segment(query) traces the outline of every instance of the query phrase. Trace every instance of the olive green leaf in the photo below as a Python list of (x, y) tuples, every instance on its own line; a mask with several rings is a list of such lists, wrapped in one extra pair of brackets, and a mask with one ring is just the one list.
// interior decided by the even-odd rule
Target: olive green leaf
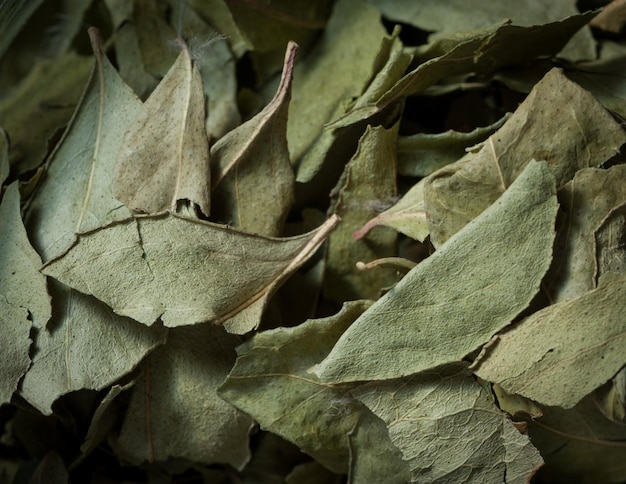
[(626, 451), (626, 431), (623, 425), (616, 425), (601, 413), (593, 396), (589, 396), (572, 409), (565, 410), (557, 407), (543, 407), (544, 415), (528, 422), (528, 433), (534, 445), (541, 449), (546, 464), (541, 473), (543, 480), (548, 481), (596, 483), (603, 482), (623, 482), (626, 478), (626, 462), (624, 458)]
[(169, 214), (133, 218), (79, 235), (76, 244), (63, 255), (44, 266), (43, 272), (82, 292), (93, 295), (107, 304), (118, 314), (131, 317), (144, 324), (151, 325), (159, 318), (169, 327), (193, 324), (206, 321), (220, 323), (253, 305), (258, 319), (247, 330), (257, 327), (265, 302), (285, 280), (316, 251), (338, 221), (333, 216), (316, 230), (302, 235), (289, 238), (270, 238), (238, 231), (228, 227)]
[(285, 220), (294, 199), (295, 178), (289, 156), (287, 141), (287, 121), (295, 56), (298, 48), (296, 44), (290, 43), (287, 48), (281, 82), (273, 99), (262, 111), (248, 121), (224, 136), (211, 148), (212, 188), (214, 205), (213, 218), (227, 222), (242, 230), (273, 236), (280, 235)]
[(28, 75), (10, 95), (0, 99), (0, 124), (8, 133), (11, 140), (10, 163), (16, 175), (25, 173), (38, 167), (48, 152), (48, 142), (56, 132), (68, 123), (79, 99), (81, 90), (87, 81), (93, 62), (90, 56), (81, 56), (72, 52), (56, 58), (42, 60), (34, 65)]
[(562, 186), (581, 168), (599, 165), (615, 154), (626, 140), (626, 134), (622, 128), (602, 106), (586, 91), (567, 79), (559, 69), (553, 69), (542, 79), (506, 123), (483, 144), (481, 149), (472, 156), (442, 168), (430, 176), (424, 188), (425, 205), (428, 212), (432, 243), (437, 247), (492, 203), (510, 184), (532, 158), (547, 161), (556, 178), (558, 188)]
[(381, 225), (392, 228), (397, 231), (422, 242), (428, 237), (429, 233), (428, 221), (424, 201), (424, 190), (425, 178), (417, 183), (394, 205), (371, 219), (358, 230), (354, 232), (355, 239), (359, 240), (375, 227)]
[[(365, 301), (357, 301), (344, 304), (341, 312), (327, 318), (308, 321), (294, 328), (280, 328), (259, 333), (237, 349), (238, 355), (237, 361), (220, 390), (222, 397), (255, 418), (262, 427), (293, 442), (333, 472), (344, 473), (348, 472), (350, 459), (368, 459), (377, 458), (379, 473), (380, 463), (391, 459), (397, 466), (395, 472), (402, 468), (396, 451), (382, 439), (384, 432), (379, 431), (379, 441), (371, 442), (366, 431), (354, 436), (355, 429), (361, 425), (373, 428), (380, 424), (362, 405), (350, 397), (346, 387), (321, 384), (316, 377), (307, 373), (308, 368), (322, 360), (342, 333), (371, 303)], [(379, 482), (371, 474), (368, 482)]]
[(542, 462), (539, 452), (532, 446), (528, 437), (521, 435), (504, 413), (500, 412), (493, 402), (491, 395), (473, 379), (465, 364), (455, 363), (414, 376), (396, 380), (367, 384), (355, 389), (352, 394), (387, 423), (392, 442), (401, 452), (411, 471), (411, 482), (451, 482), (480, 483), (491, 482), (522, 483), (526, 482), (533, 468)]
[(626, 423), (626, 367), (624, 367), (606, 384), (597, 390), (593, 395), (598, 407), (607, 418), (614, 422), (621, 424)]
[(45, 277), (38, 272), (42, 261), (30, 244), (20, 216), (20, 204), (18, 183), (14, 182), (7, 189), (0, 205), (0, 219), (2, 223), (0, 231), (0, 388), (0, 405), (9, 402), (21, 379), (30, 366), (29, 352), (31, 345), (30, 332), (33, 319), (40, 326), (44, 325), (51, 316), (50, 296), (48, 295)]
[(626, 202), (626, 192), (623, 187), (626, 180), (626, 165), (617, 165), (606, 170), (591, 168), (579, 170), (573, 179), (559, 190), (558, 195), (561, 208), (557, 220), (557, 237), (555, 243), (555, 255), (554, 260), (542, 284), (542, 289), (552, 302), (564, 301), (579, 296), (596, 287), (597, 273), (607, 269), (602, 267), (596, 267), (597, 251), (603, 248), (597, 246), (594, 232), (614, 208)]
[(142, 366), (143, 371), (136, 381), (128, 410), (115, 447), (125, 458), (136, 465), (145, 462), (165, 461), (169, 458), (182, 458), (205, 464), (227, 463), (240, 470), (249, 461), (248, 436), (253, 424), (251, 419), (217, 396), (217, 388), (223, 381), (235, 360), (235, 346), (241, 342), (240, 338), (229, 334), (221, 327), (213, 325), (199, 325), (170, 330), (167, 344), (150, 354)]
[[(337, 0), (327, 26), (322, 37), (306, 58), (296, 66), (294, 72), (293, 95), (289, 110), (288, 133), (289, 147), (292, 159), (297, 167), (297, 180), (302, 183), (310, 181), (319, 169), (318, 163), (301, 166), (300, 160), (306, 153), (314, 148), (317, 140), (325, 124), (335, 120), (346, 112), (346, 104), (359, 97), (366, 88), (374, 74), (372, 69), (378, 54), (381, 43), (386, 33), (376, 9), (359, 0)], [(311, 93), (315, 93), (314, 102), (311, 102)]]
[(0, 127), (0, 186), (2, 186), (8, 177), (10, 172), (9, 155), (9, 141), (8, 136), (5, 130)]
[[(504, 19), (511, 19), (515, 26), (534, 26), (551, 23), (579, 13), (575, 0), (545, 3), (532, 0), (505, 0), (489, 4), (476, 0), (459, 3), (452, 1), (427, 0), (416, 3), (409, 0), (366, 0), (381, 10), (384, 16), (392, 20), (410, 24), (429, 32), (436, 32), (431, 38), (475, 30), (494, 24)], [(576, 36), (563, 52), (568, 59), (577, 61), (595, 58), (595, 42), (588, 28)], [(562, 34), (558, 28), (552, 27), (554, 39)], [(563, 38), (563, 45), (576, 32), (575, 30)], [(513, 47), (510, 43), (507, 47)]]
[(408, 136), (400, 136), (397, 143), (398, 171), (401, 176), (425, 177), (442, 167), (458, 160), (464, 156), (468, 148), (482, 142), (501, 127), (508, 118), (508, 114), (489, 126), (476, 128), (468, 133), (450, 130), (443, 133), (432, 134), (420, 133)]
[(508, 392), (522, 395), (543, 404), (571, 408), (587, 395), (610, 379), (626, 362), (623, 350), (626, 340), (626, 323), (623, 318), (626, 298), (626, 278), (607, 274), (599, 287), (577, 298), (552, 305), (535, 313), (497, 337), (497, 341), (487, 350), (487, 356), (476, 360), (474, 372), (480, 377), (499, 384)]
[(208, 140), (205, 129), (205, 105), (201, 78), (197, 65), (192, 61), (187, 46), (180, 42), (181, 50), (177, 60), (144, 104), (132, 124), (126, 132), (118, 156), (113, 183), (114, 195), (132, 210), (148, 213), (155, 213), (167, 210), (175, 211), (178, 200), (186, 200), (195, 204), (208, 216), (210, 208), (210, 177)]
[(395, 255), (396, 234), (393, 230), (382, 227), (370, 233), (362, 240), (355, 240), (353, 233), (378, 212), (380, 205), (384, 206), (394, 199), (396, 192), (396, 169), (395, 148), (398, 125), (388, 130), (383, 127), (368, 127), (361, 139), (356, 153), (347, 165), (338, 186), (338, 194), (334, 206), (331, 210), (341, 218), (341, 222), (337, 228), (329, 237), (326, 255), (326, 262), (324, 284), (324, 293), (327, 298), (339, 301), (359, 299), (376, 299), (380, 294), (381, 290), (394, 284), (399, 279), (393, 269), (382, 268), (362, 272), (356, 267), (356, 263)]
[(28, 19), (44, 0), (33, 0), (29, 1), (17, 0), (7, 0), (0, 3), (0, 57), (2, 57), (15, 37), (20, 31)]
[(526, 307), (535, 295), (551, 260), (557, 204), (553, 177), (546, 164), (532, 161), (499, 200), (466, 226), (433, 254), (415, 267), (395, 286), (362, 315), (341, 337), (329, 355), (314, 371), (323, 382), (338, 382), (388, 379), (409, 375), (446, 363), (459, 360), (487, 341)]
[(626, 273), (626, 253), (623, 246), (623, 238), (626, 233), (626, 200), (622, 204), (612, 209), (595, 231), (595, 274), (594, 273), (597, 282), (605, 273), (610, 272), (624, 274)]
[(112, 195), (111, 176), (123, 134), (134, 118), (141, 103), (119, 76), (102, 51), (94, 33), (93, 45), (97, 63), (75, 114), (63, 137), (52, 154), (39, 188), (27, 207), (25, 222), (32, 243), (45, 261), (63, 252), (73, 243), (76, 232), (89, 230), (106, 223), (128, 217), (131, 213)]

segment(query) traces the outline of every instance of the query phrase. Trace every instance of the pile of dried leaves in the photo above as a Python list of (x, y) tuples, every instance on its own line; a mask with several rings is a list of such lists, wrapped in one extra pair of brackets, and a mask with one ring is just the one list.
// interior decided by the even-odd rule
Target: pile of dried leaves
[(0, 209), (0, 482), (184, 482), (223, 483), (598, 482), (626, 482), (626, 164), (618, 152), (626, 140), (626, 43), (621, 35), (626, 6), (617, 0), (598, 15), (597, 2), (553, 1), (270, 0), (156, 0), (52, 1), (0, 2), (0, 172), (3, 188)]

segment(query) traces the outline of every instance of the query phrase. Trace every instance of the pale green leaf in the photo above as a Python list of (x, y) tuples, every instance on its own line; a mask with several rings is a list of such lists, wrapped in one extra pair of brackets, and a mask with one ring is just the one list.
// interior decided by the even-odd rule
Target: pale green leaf
[(181, 42), (179, 56), (166, 75), (143, 105), (125, 134), (117, 158), (113, 186), (114, 195), (131, 210), (148, 213), (158, 213), (166, 210), (175, 211), (178, 200), (186, 200), (197, 205), (206, 216), (210, 212), (210, 176), (208, 140), (205, 129), (205, 109), (202, 81), (198, 67), (192, 60), (187, 47)]
[(217, 396), (217, 390), (235, 361), (235, 346), (241, 342), (239, 337), (226, 333), (223, 327), (212, 325), (199, 325), (192, 327), (170, 330), (167, 344), (151, 353), (142, 366), (143, 371), (136, 381), (130, 403), (115, 447), (131, 462), (137, 465), (143, 462), (166, 461), (170, 458), (181, 458), (205, 464), (226, 463), (240, 470), (249, 461), (248, 435), (253, 425), (253, 420)]
[(377, 226), (381, 225), (392, 228), (397, 231), (422, 242), (428, 237), (429, 231), (428, 220), (424, 202), (424, 189), (425, 179), (422, 179), (409, 190), (398, 202), (388, 209), (371, 219), (358, 230), (354, 232), (354, 237), (358, 239), (362, 238), (371, 230)]
[(352, 393), (387, 424), (392, 442), (399, 448), (411, 471), (411, 482), (448, 483), (452, 482), (475, 483), (500, 482), (521, 484), (526, 482), (534, 467), (543, 462), (539, 453), (531, 444), (528, 437), (521, 435), (504, 413), (498, 410), (489, 394), (474, 380), (464, 364), (456, 363), (412, 377), (363, 385)]
[(112, 172), (123, 135), (135, 116), (141, 104), (132, 91), (124, 83), (103, 53), (100, 46), (95, 43), (94, 47), (97, 63), (82, 99), (67, 130), (51, 156), (39, 189), (31, 200), (26, 212), (25, 221), (32, 243), (45, 261), (65, 251), (73, 242), (76, 232), (89, 230), (112, 221), (128, 217), (130, 213), (113, 195), (111, 185)]
[(281, 235), (283, 225), (294, 199), (295, 179), (289, 156), (287, 141), (287, 121), (291, 91), (291, 84), (296, 52), (298, 48), (296, 44), (290, 43), (287, 48), (281, 82), (274, 97), (264, 109), (250, 120), (225, 135), (211, 148), (214, 210), (213, 217), (229, 223), (242, 230), (273, 236)]
[[(626, 199), (623, 203), (613, 208), (597, 227), (594, 234), (595, 262), (595, 270), (594, 275), (597, 282), (603, 274), (610, 272), (622, 274), (626, 274), (626, 252), (623, 245), (623, 238), (626, 231)], [(608, 170), (616, 175), (615, 170)]]
[(177, 38), (177, 34), (173, 27), (168, 23), (166, 14), (168, 7), (167, 3), (159, 0), (133, 0), (132, 23), (136, 31), (138, 45), (143, 65), (147, 72), (158, 78), (164, 77), (176, 60), (176, 50), (172, 48), (172, 42)]
[(487, 341), (525, 308), (538, 291), (541, 280), (551, 261), (557, 203), (553, 178), (546, 164), (533, 161), (497, 201), (435, 252), (409, 272), (404, 278), (369, 309), (345, 332), (326, 359), (314, 371), (325, 382), (333, 382), (388, 379), (409, 375), (446, 363), (459, 360)]
[[(335, 5), (327, 26), (322, 37), (313, 50), (294, 70), (293, 97), (289, 110), (288, 133), (289, 148), (293, 162), (299, 167), (301, 158), (313, 148), (325, 124), (335, 120), (346, 112), (347, 104), (353, 98), (358, 98), (366, 88), (373, 75), (372, 69), (379, 51), (379, 47), (386, 33), (376, 9), (359, 0), (338, 0)], [(309, 166), (297, 169), (297, 178), (299, 182), (309, 181), (318, 170), (319, 166)], [(310, 93), (315, 93), (315, 100), (311, 102)], [(355, 37), (361, 40), (355, 42)]]
[(29, 368), (31, 361), (29, 354), (31, 344), (30, 333), (33, 319), (39, 327), (44, 325), (51, 316), (50, 296), (48, 295), (45, 277), (38, 271), (42, 261), (30, 244), (20, 216), (20, 204), (18, 184), (16, 181), (8, 187), (0, 205), (0, 220), (2, 221), (0, 233), (0, 405), (9, 402), (20, 380)]
[(506, 123), (484, 143), (481, 149), (472, 156), (442, 168), (430, 176), (424, 188), (425, 205), (428, 212), (432, 243), (437, 247), (492, 203), (511, 183), (531, 159), (546, 160), (557, 180), (557, 187), (564, 186), (580, 168), (599, 165), (617, 153), (620, 147), (626, 140), (626, 134), (622, 128), (602, 106), (586, 91), (567, 79), (559, 69), (553, 69), (542, 79)]
[(487, 357), (476, 359), (474, 372), (480, 377), (499, 384), (508, 392), (522, 395), (543, 404), (571, 408), (587, 395), (610, 379), (626, 362), (623, 349), (626, 344), (626, 322), (624, 318), (626, 295), (626, 280), (623, 276), (603, 280), (598, 288), (577, 298), (552, 305), (533, 314), (497, 337), (497, 341), (487, 350)]
[(324, 284), (324, 293), (327, 298), (339, 301), (362, 299), (377, 299), (382, 289), (393, 285), (398, 279), (395, 271), (386, 267), (364, 272), (358, 269), (356, 263), (395, 255), (396, 232), (387, 228), (382, 228), (370, 233), (362, 240), (355, 240), (352, 233), (378, 213), (380, 207), (389, 204), (396, 196), (396, 167), (395, 148), (398, 125), (388, 130), (383, 127), (368, 127), (360, 141), (356, 153), (347, 165), (338, 186), (338, 195), (332, 211), (342, 219), (339, 225), (329, 237), (326, 255), (326, 262)]
[(65, 254), (47, 264), (43, 272), (82, 292), (93, 295), (107, 304), (118, 314), (131, 317), (144, 324), (150, 325), (160, 318), (166, 326), (178, 326), (210, 321), (221, 323), (254, 305), (256, 318), (248, 325), (248, 331), (258, 326), (264, 302), (288, 277), (314, 253), (337, 223), (335, 216), (315, 231), (289, 238), (270, 238), (238, 231), (225, 226), (169, 214), (133, 218), (80, 235), (75, 245)]
[(591, 168), (578, 171), (573, 180), (561, 188), (558, 193), (560, 210), (557, 220), (557, 237), (555, 243), (555, 258), (541, 286), (551, 302), (563, 301), (579, 296), (596, 287), (597, 273), (607, 269), (596, 267), (597, 247), (594, 232), (614, 208), (626, 202), (626, 192), (623, 187), (626, 180), (626, 165), (617, 165), (606, 170)]
[[(376, 457), (393, 461), (398, 465), (395, 472), (402, 467), (393, 448), (382, 440), (375, 442), (370, 441), (366, 432), (357, 437), (352, 435), (360, 425), (373, 428), (379, 425), (378, 421), (347, 393), (348, 388), (323, 384), (315, 377), (307, 373), (308, 368), (322, 360), (340, 335), (371, 303), (363, 301), (347, 303), (338, 314), (326, 318), (308, 321), (294, 328), (280, 328), (260, 333), (239, 348), (237, 362), (220, 390), (221, 396), (255, 418), (263, 428), (279, 435), (294, 443), (326, 467), (335, 472), (346, 473), (349, 468), (349, 461), (359, 454), (362, 459), (372, 459)], [(371, 466), (373, 474), (369, 475), (369, 482), (377, 482), (376, 473), (384, 477), (383, 468)], [(380, 438), (384, 437), (384, 432), (378, 430)]]
[(464, 156), (468, 148), (482, 142), (502, 126), (509, 116), (507, 113), (503, 118), (488, 126), (476, 128), (468, 133), (450, 130), (443, 133), (432, 134), (420, 133), (409, 136), (400, 136), (397, 143), (398, 171), (401, 176), (425, 177), (442, 167), (458, 160)]

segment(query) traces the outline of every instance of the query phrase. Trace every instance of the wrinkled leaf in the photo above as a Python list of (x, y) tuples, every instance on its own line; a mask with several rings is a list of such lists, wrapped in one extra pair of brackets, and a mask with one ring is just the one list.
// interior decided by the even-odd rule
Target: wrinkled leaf
[(10, 96), (0, 100), (0, 124), (9, 134), (11, 141), (10, 164), (17, 175), (34, 169), (41, 164), (48, 150), (48, 140), (52, 138), (56, 131), (64, 127), (72, 116), (73, 111), (80, 97), (80, 92), (89, 76), (89, 71), (93, 63), (91, 57), (72, 53), (53, 59), (42, 60), (36, 64), (19, 86)]
[[(537, 85), (506, 123), (484, 143), (481, 149), (473, 156), (447, 166), (431, 175), (424, 189), (425, 205), (428, 212), (432, 243), (437, 247), (492, 203), (511, 183), (531, 159), (546, 160), (557, 180), (557, 187), (563, 186), (581, 168), (599, 165), (615, 154), (626, 140), (626, 135), (621, 127), (589, 93), (567, 79), (559, 69), (553, 69)], [(545, 108), (554, 105), (554, 110)]]
[(42, 261), (29, 242), (20, 215), (19, 191), (17, 183), (12, 183), (5, 192), (0, 208), (0, 218), (2, 222), (0, 234), (0, 356), (0, 405), (9, 402), (21, 379), (30, 366), (29, 350), (32, 342), (30, 338), (31, 320), (35, 319), (39, 325), (45, 324), (51, 315), (50, 298), (47, 291), (46, 280), (38, 271)]
[(396, 162), (394, 150), (397, 134), (397, 126), (389, 130), (379, 127), (368, 127), (360, 141), (356, 153), (348, 164), (340, 181), (337, 199), (332, 211), (341, 218), (341, 222), (335, 231), (329, 236), (326, 258), (324, 293), (327, 298), (339, 301), (362, 299), (376, 299), (383, 288), (393, 285), (398, 279), (394, 270), (382, 268), (364, 272), (357, 268), (356, 263), (395, 255), (396, 234), (393, 230), (382, 228), (368, 234), (364, 240), (354, 240), (353, 233), (376, 214), (380, 206), (388, 203), (396, 196)]
[[(595, 278), (597, 282), (605, 273), (610, 272), (624, 274), (626, 273), (626, 253), (623, 242), (626, 232), (626, 200), (625, 202), (611, 210), (595, 231), (594, 237), (595, 257)], [(615, 170), (609, 170), (616, 175)]]
[[(289, 157), (287, 142), (287, 122), (289, 103), (291, 96), (291, 84), (297, 45), (291, 42), (287, 48), (281, 82), (273, 99), (262, 111), (253, 118), (227, 134), (211, 147), (214, 211), (213, 216), (219, 220), (226, 221), (242, 230), (273, 236), (280, 235), (284, 222), (293, 202), (295, 178)], [(263, 210), (259, 210), (259, 205), (263, 206)]]
[(597, 249), (594, 232), (613, 208), (626, 202), (626, 192), (623, 187), (626, 180), (626, 165), (618, 165), (605, 170), (591, 168), (578, 171), (573, 180), (559, 190), (558, 195), (561, 208), (557, 221), (557, 237), (555, 243), (555, 258), (542, 285), (543, 290), (552, 302), (564, 301), (579, 296), (596, 287), (596, 253)]
[(371, 230), (375, 227), (381, 225), (389, 227), (410, 237), (422, 242), (429, 236), (429, 230), (427, 214), (425, 210), (424, 197), (424, 189), (425, 179), (422, 179), (409, 190), (398, 202), (388, 209), (371, 219), (352, 235), (358, 240), (365, 236)]
[(540, 282), (550, 263), (554, 236), (553, 230), (557, 207), (553, 177), (546, 164), (532, 161), (501, 198), (431, 255), (413, 269), (394, 287), (361, 316), (342, 336), (329, 355), (314, 371), (323, 382), (332, 382), (387, 379), (401, 377), (460, 359), (488, 340), (527, 306), (538, 290)]
[(498, 411), (490, 396), (471, 376), (464, 364), (453, 364), (423, 374), (398, 380), (367, 384), (354, 390), (353, 394), (388, 425), (391, 440), (400, 450), (411, 471), (411, 482), (450, 482), (481, 483), (490, 482), (525, 483), (533, 468), (543, 462), (539, 453), (531, 444), (528, 437), (521, 435), (504, 414)]
[(178, 200), (186, 200), (198, 205), (206, 216), (210, 212), (210, 177), (208, 140), (205, 129), (204, 97), (201, 78), (197, 65), (193, 62), (185, 45), (181, 43), (181, 51), (175, 63), (144, 104), (125, 135), (118, 155), (113, 184), (114, 195), (132, 210), (148, 213), (156, 213), (168, 210), (175, 211)]
[(626, 298), (626, 279), (621, 276), (606, 280), (596, 289), (577, 298), (552, 305), (535, 313), (499, 336), (497, 342), (489, 348), (486, 358), (475, 361), (477, 375), (489, 381), (498, 383), (508, 392), (522, 395), (543, 404), (571, 408), (587, 395), (610, 379), (626, 362), (623, 350), (626, 340), (626, 323), (623, 317)]
[(44, 268), (45, 273), (78, 290), (95, 296), (109, 305), (118, 314), (131, 317), (144, 324), (150, 325), (160, 318), (166, 326), (182, 326), (207, 321), (222, 322), (250, 306), (266, 300), (282, 283), (292, 273), (312, 255), (337, 223), (336, 218), (332, 218), (315, 231), (291, 238), (269, 238), (237, 231), (228, 227), (169, 214), (145, 216), (130, 219), (79, 235), (77, 243), (65, 254), (47, 264)]
[(253, 424), (251, 419), (217, 396), (217, 387), (223, 381), (235, 360), (235, 347), (241, 340), (236, 336), (226, 333), (222, 327), (211, 325), (200, 325), (192, 327), (175, 329), (169, 332), (167, 344), (149, 355), (143, 365), (143, 373), (137, 379), (116, 447), (133, 463), (165, 461), (172, 456), (206, 464), (227, 463), (240, 470), (249, 459), (248, 436)]
[(398, 171), (401, 176), (425, 177), (442, 167), (458, 160), (464, 156), (467, 148), (482, 142), (502, 126), (509, 116), (507, 113), (503, 118), (488, 126), (476, 128), (467, 133), (450, 130), (443, 133), (432, 134), (420, 133), (409, 136), (400, 136), (397, 143)]
[(544, 413), (543, 417), (529, 421), (529, 435), (534, 445), (541, 449), (546, 465), (539, 476), (548, 482), (578, 482), (586, 484), (593, 484), (601, 482), (612, 483), (623, 482), (626, 478), (626, 432), (623, 425), (616, 425), (605, 417), (597, 408), (592, 397), (588, 397), (572, 409), (566, 410), (555, 407), (543, 407)]
[(45, 261), (61, 253), (71, 245), (77, 232), (92, 229), (106, 223), (128, 217), (130, 213), (112, 194), (111, 177), (116, 157), (124, 132), (133, 120), (141, 103), (121, 79), (104, 54), (94, 37), (94, 47), (97, 63), (79, 106), (67, 130), (51, 156), (40, 186), (27, 208), (25, 221), (32, 243)]
[[(348, 471), (351, 452), (364, 454), (359, 458), (368, 459), (378, 457), (379, 461), (392, 460), (395, 465), (399, 464), (391, 446), (385, 446), (384, 440), (365, 446), (367, 439), (350, 442), (349, 438), (359, 425), (375, 428), (378, 421), (346, 392), (347, 388), (325, 385), (306, 372), (309, 367), (321, 361), (347, 326), (365, 310), (369, 303), (363, 300), (345, 304), (339, 313), (331, 317), (309, 321), (295, 328), (281, 328), (260, 333), (239, 348), (237, 362), (220, 390), (221, 396), (255, 418), (263, 428), (271, 431), (293, 442), (333, 472), (344, 473)], [(399, 472), (402, 467), (391, 465), (389, 469)], [(370, 482), (376, 482), (375, 475), (370, 475)]]

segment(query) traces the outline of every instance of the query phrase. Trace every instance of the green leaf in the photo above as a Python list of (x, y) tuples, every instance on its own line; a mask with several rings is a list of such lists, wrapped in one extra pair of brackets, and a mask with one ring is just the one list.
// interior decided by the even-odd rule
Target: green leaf
[[(263, 428), (277, 434), (294, 443), (330, 470), (340, 473), (348, 472), (350, 459), (377, 459), (378, 467), (371, 466), (373, 474), (369, 474), (369, 482), (377, 482), (376, 478), (386, 475), (379, 463), (390, 459), (393, 463), (386, 471), (398, 472), (402, 467), (393, 448), (382, 440), (384, 429), (375, 430), (378, 421), (346, 392), (350, 388), (322, 384), (317, 378), (307, 373), (308, 368), (322, 360), (342, 333), (371, 303), (364, 301), (355, 301), (344, 305), (338, 314), (326, 318), (308, 321), (294, 328), (281, 328), (260, 333), (237, 349), (238, 355), (237, 362), (220, 390), (221, 396), (255, 418)], [(373, 432), (379, 431), (379, 440), (369, 441), (367, 433), (361, 432), (360, 436), (352, 436), (359, 426), (370, 427)]]
[(116, 158), (124, 132), (133, 120), (141, 104), (132, 91), (124, 83), (103, 53), (94, 36), (94, 49), (97, 63), (78, 107), (64, 135), (52, 154), (39, 188), (27, 207), (25, 223), (33, 245), (46, 261), (66, 250), (74, 240), (76, 232), (92, 229), (106, 223), (128, 217), (130, 213), (123, 204), (112, 196), (111, 178)]
[(394, 287), (361, 316), (342, 336), (326, 359), (314, 370), (323, 382), (335, 382), (388, 379), (409, 375), (446, 363), (459, 360), (488, 340), (525, 308), (538, 291), (540, 282), (550, 264), (554, 237), (553, 229), (557, 208), (554, 180), (546, 164), (532, 161), (501, 198), (431, 255), (413, 269)]
[(257, 318), (251, 318), (243, 333), (257, 327), (266, 301), (285, 280), (316, 251), (338, 221), (333, 217), (315, 231), (291, 238), (269, 238), (237, 231), (228, 227), (170, 214), (133, 218), (79, 235), (77, 242), (67, 253), (51, 261), (42, 269), (45, 273), (82, 292), (93, 295), (107, 304), (118, 314), (131, 317), (144, 324), (151, 325), (160, 318), (166, 326), (173, 327), (209, 321), (221, 323), (247, 308), (253, 307)]
[(200, 325), (192, 327), (170, 330), (167, 344), (151, 353), (142, 366), (143, 371), (135, 383), (131, 400), (120, 434), (114, 446), (130, 461), (136, 465), (145, 462), (166, 461), (170, 458), (181, 458), (205, 464), (227, 463), (240, 470), (249, 461), (248, 436), (254, 421), (217, 396), (217, 390), (235, 361), (235, 346), (241, 342), (239, 337), (226, 333), (222, 327), (211, 325)]
[(564, 301), (579, 296), (596, 287), (597, 273), (607, 268), (596, 268), (597, 251), (602, 249), (602, 246), (596, 246), (595, 231), (614, 208), (626, 202), (626, 192), (623, 187), (626, 180), (626, 165), (617, 165), (606, 170), (591, 168), (579, 170), (573, 180), (561, 188), (558, 193), (560, 211), (557, 221), (557, 237), (555, 243), (555, 258), (542, 284), (542, 288), (552, 302)]
[[(556, 178), (557, 187), (563, 186), (581, 168), (599, 165), (614, 155), (626, 140), (624, 130), (589, 93), (567, 79), (559, 69), (553, 69), (537, 85), (506, 123), (483, 144), (481, 149), (472, 156), (447, 166), (429, 176), (424, 189), (425, 205), (428, 212), (432, 243), (437, 247), (486, 208), (506, 189), (531, 159), (546, 160)], [(545, 108), (554, 105), (556, 110)]]
[[(595, 257), (596, 261), (594, 274), (597, 282), (604, 274), (610, 272), (622, 274), (626, 274), (626, 253), (622, 244), (622, 240), (626, 231), (626, 201), (623, 203), (613, 208), (598, 226), (595, 230), (594, 239)], [(613, 174), (618, 175), (614, 170), (608, 170), (613, 172)]]
[[(289, 156), (287, 141), (287, 121), (295, 56), (298, 48), (296, 44), (290, 43), (287, 48), (281, 82), (273, 99), (262, 111), (248, 121), (224, 136), (211, 148), (214, 209), (213, 217), (229, 223), (242, 230), (273, 236), (281, 235), (283, 225), (294, 199), (295, 179)], [(259, 205), (263, 206), (263, 210), (259, 210)]]
[(528, 422), (528, 432), (533, 444), (541, 449), (546, 464), (537, 477), (541, 477), (546, 482), (580, 482), (587, 483), (610, 482), (623, 482), (626, 478), (626, 462), (624, 458), (626, 450), (626, 432), (623, 425), (616, 425), (600, 412), (593, 397), (589, 396), (574, 408), (567, 410), (556, 407), (543, 407), (544, 415)]
[(20, 215), (19, 183), (15, 182), (8, 187), (0, 205), (0, 219), (2, 223), (0, 233), (0, 371), (0, 405), (9, 402), (20, 380), (29, 368), (31, 361), (29, 354), (31, 345), (30, 332), (33, 319), (37, 326), (43, 326), (51, 316), (50, 296), (48, 295), (45, 277), (38, 271), (42, 261), (29, 242)]
[(338, 301), (361, 299), (377, 299), (382, 289), (392, 285), (399, 280), (394, 270), (384, 268), (362, 272), (356, 267), (356, 263), (395, 255), (396, 233), (392, 230), (383, 227), (367, 235), (364, 240), (355, 240), (353, 233), (378, 212), (380, 205), (384, 206), (394, 199), (396, 192), (396, 162), (394, 150), (397, 136), (397, 126), (388, 130), (382, 127), (368, 127), (361, 139), (356, 153), (347, 165), (338, 186), (338, 195), (332, 211), (342, 219), (337, 229), (329, 236), (326, 258), (324, 285), (325, 297)]
[(181, 50), (177, 60), (144, 104), (125, 134), (117, 159), (113, 187), (115, 196), (132, 210), (148, 213), (158, 213), (166, 210), (175, 211), (178, 200), (186, 200), (197, 205), (206, 216), (210, 212), (210, 178), (208, 141), (205, 129), (205, 114), (202, 81), (198, 67), (192, 60), (187, 47), (181, 42)]
[(527, 482), (533, 468), (543, 462), (539, 453), (531, 444), (528, 437), (521, 435), (504, 413), (498, 410), (489, 394), (474, 380), (464, 364), (456, 363), (412, 377), (363, 385), (353, 391), (354, 396), (361, 401), (387, 424), (392, 442), (401, 452), (411, 471), (411, 482), (453, 482), (476, 483), (495, 482), (520, 483)]
[(587, 395), (610, 379), (626, 362), (623, 350), (626, 340), (626, 323), (623, 318), (626, 292), (626, 278), (609, 274), (598, 288), (577, 298), (552, 305), (537, 312), (498, 336), (496, 342), (490, 345), (487, 356), (476, 360), (474, 372), (480, 377), (499, 384), (508, 392), (522, 395), (543, 404), (571, 408)]

